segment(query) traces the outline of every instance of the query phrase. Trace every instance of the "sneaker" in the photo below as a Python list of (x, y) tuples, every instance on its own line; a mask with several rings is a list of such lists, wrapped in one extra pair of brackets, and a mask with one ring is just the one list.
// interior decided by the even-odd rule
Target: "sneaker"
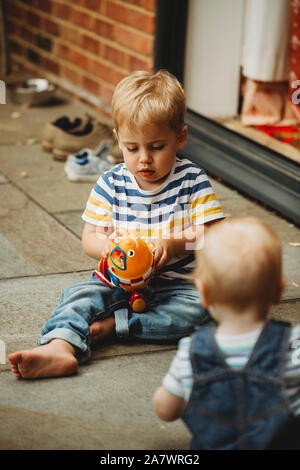
[(43, 150), (48, 152), (52, 152), (54, 139), (57, 133), (63, 134), (72, 132), (80, 130), (86, 127), (87, 123), (90, 119), (89, 115), (83, 118), (76, 117), (72, 122), (67, 116), (63, 116), (53, 121), (55, 122), (50, 122), (46, 124), (43, 131), (42, 138), (42, 146)]
[(100, 174), (111, 169), (114, 165), (107, 160), (111, 149), (111, 143), (108, 141), (102, 141), (95, 151), (87, 148), (83, 149), (78, 153), (69, 155), (67, 158), (64, 168), (69, 180), (75, 182), (82, 182), (97, 181)]
[(110, 152), (108, 156), (107, 155), (107, 159), (110, 163), (115, 164), (115, 165), (124, 161), (122, 152), (119, 147), (118, 143), (117, 142), (112, 144)]
[(87, 148), (95, 150), (99, 144), (99, 142), (106, 141), (114, 142), (115, 138), (114, 137), (112, 128), (106, 124), (95, 120), (90, 120), (83, 129), (77, 130), (70, 133), (63, 133), (56, 134), (53, 145), (53, 151), (52, 149), (53, 159), (65, 161), (69, 154), (78, 153), (82, 148)]

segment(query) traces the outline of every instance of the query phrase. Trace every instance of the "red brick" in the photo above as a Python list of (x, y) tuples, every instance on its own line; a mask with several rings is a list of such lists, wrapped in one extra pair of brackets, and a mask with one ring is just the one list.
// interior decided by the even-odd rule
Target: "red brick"
[(82, 2), (83, 6), (94, 11), (96, 13), (100, 13), (102, 9), (104, 3), (103, 0), (82, 0)]
[(101, 84), (100, 91), (100, 96), (101, 98), (106, 104), (111, 105), (112, 97), (113, 96), (114, 88), (110, 88), (107, 86), (103, 84)]
[(58, 36), (59, 36), (60, 32), (60, 25), (57, 23), (53, 21), (48, 18), (45, 18), (44, 21), (44, 27), (45, 31), (53, 35)]
[(81, 43), (81, 37), (77, 30), (73, 27), (70, 27), (65, 24), (64, 24), (60, 26), (61, 28), (61, 38), (73, 44), (80, 45)]
[(12, 1), (13, 2), (6, 2), (6, 6), (5, 6), (7, 14), (10, 15), (12, 15), (13, 18), (17, 18), (21, 21), (24, 17), (25, 19), (26, 11), (24, 8)]
[(53, 15), (60, 19), (68, 20), (71, 18), (72, 12), (72, 7), (68, 5), (64, 4), (59, 4), (61, 3), (54, 2), (52, 7)]
[(83, 13), (82, 11), (73, 9), (71, 17), (72, 24), (73, 23), (83, 28), (90, 29), (94, 20), (88, 13)]
[(20, 33), (20, 37), (25, 41), (29, 42), (30, 43), (35, 43), (35, 36), (36, 36), (32, 31), (21, 25)]
[(14, 34), (16, 35), (20, 35), (20, 25), (14, 22), (12, 18), (12, 21), (8, 20), (6, 24), (6, 29), (7, 33), (11, 35)]
[(106, 64), (96, 60), (92, 62), (91, 72), (94, 74), (98, 76), (104, 80), (115, 85), (123, 78), (124, 78), (125, 74), (123, 74), (117, 71)]
[(83, 87), (92, 93), (92, 94), (97, 95), (99, 94), (99, 83), (93, 80), (88, 77), (83, 77), (82, 84)]
[(101, 45), (99, 41), (87, 35), (81, 35), (81, 41), (80, 41), (82, 48), (91, 52), (98, 55), (99, 54)]
[(73, 50), (71, 53), (70, 58), (71, 62), (88, 71), (90, 71), (90, 61), (88, 57), (83, 53), (78, 52)]
[(45, 12), (50, 13), (51, 11), (51, 0), (38, 0), (37, 3), (37, 7), (41, 10)]
[(94, 26), (94, 32), (107, 39), (113, 39), (114, 37), (114, 29), (112, 24), (100, 19), (96, 19)]
[(54, 48), (54, 52), (57, 57), (61, 59), (69, 60), (71, 56), (71, 49), (67, 46), (63, 44), (59, 43), (57, 43)]
[(64, 0), (67, 2), (71, 4), (75, 4), (79, 6), (84, 6), (85, 0)]
[(121, 23), (131, 26), (149, 34), (153, 34), (154, 30), (154, 16), (146, 12), (142, 12), (128, 7), (124, 5), (117, 4), (111, 1), (107, 2), (106, 14), (107, 16)]
[(56, 62), (48, 58), (44, 58), (43, 60), (43, 64), (44, 68), (45, 68), (53, 73), (57, 75), (59, 75), (60, 71), (60, 65)]
[(146, 60), (140, 59), (136, 57), (132, 56), (130, 56), (129, 69), (129, 71), (141, 70), (152, 71), (153, 67), (153, 61), (151, 60)]
[(142, 54), (148, 56), (152, 56), (153, 50), (153, 40), (151, 37), (147, 37), (134, 32), (117, 25), (115, 27), (115, 41), (120, 44)]
[(104, 47), (103, 57), (113, 63), (117, 65), (126, 69), (128, 69), (129, 65), (129, 55), (121, 50), (107, 45), (107, 46)]
[(26, 17), (27, 25), (29, 25), (33, 26), (37, 28), (41, 26), (41, 17), (32, 11), (30, 10), (29, 9), (26, 13)]

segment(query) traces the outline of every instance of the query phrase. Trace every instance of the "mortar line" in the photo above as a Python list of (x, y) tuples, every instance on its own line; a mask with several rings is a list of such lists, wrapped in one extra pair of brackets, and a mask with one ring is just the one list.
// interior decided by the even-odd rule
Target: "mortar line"
[(20, 280), (30, 278), (35, 278), (42, 277), (51, 276), (63, 274), (68, 274), (85, 273), (89, 273), (94, 270), (93, 269), (93, 268), (89, 269), (79, 270), (73, 271), (59, 272), (34, 274), (25, 276), (17, 276), (6, 278), (0, 278), (0, 283), (3, 282), (13, 280)]
[(175, 346), (171, 346), (168, 348), (160, 349), (151, 351), (131, 352), (121, 354), (107, 355), (100, 358), (95, 358), (91, 357), (91, 362), (99, 362), (108, 359), (117, 358), (125, 356), (130, 356), (143, 355), (156, 353), (167, 352), (172, 351), (177, 349), (177, 344), (173, 345)]

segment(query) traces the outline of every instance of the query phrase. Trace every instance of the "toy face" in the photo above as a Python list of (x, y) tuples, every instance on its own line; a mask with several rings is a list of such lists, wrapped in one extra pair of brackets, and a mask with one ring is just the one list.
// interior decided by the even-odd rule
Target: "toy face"
[(115, 240), (114, 245), (111, 250), (108, 259), (108, 266), (110, 270), (114, 275), (123, 280), (135, 280), (146, 275), (153, 265), (153, 247), (151, 246), (145, 241), (131, 233), (130, 235), (121, 237)]

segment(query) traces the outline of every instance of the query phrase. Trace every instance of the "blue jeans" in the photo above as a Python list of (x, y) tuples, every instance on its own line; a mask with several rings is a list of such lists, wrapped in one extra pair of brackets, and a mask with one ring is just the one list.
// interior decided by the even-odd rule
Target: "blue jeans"
[(129, 306), (129, 299), (131, 294), (121, 289), (112, 289), (104, 285), (93, 273), (89, 281), (68, 287), (62, 294), (59, 305), (54, 311), (48, 322), (43, 326), (38, 344), (43, 345), (54, 339), (62, 339), (75, 346), (77, 353), (76, 357), (80, 363), (87, 361), (91, 353), (91, 341), (89, 331), (90, 325), (98, 320), (102, 320), (112, 315), (115, 315), (116, 335), (120, 338), (133, 338), (151, 341), (177, 341), (182, 337), (191, 334), (194, 330), (195, 326), (207, 322), (210, 318), (208, 312), (201, 304), (201, 298), (194, 286), (181, 279), (169, 280), (154, 277), (143, 291), (147, 299), (147, 307), (144, 313), (133, 313)]

